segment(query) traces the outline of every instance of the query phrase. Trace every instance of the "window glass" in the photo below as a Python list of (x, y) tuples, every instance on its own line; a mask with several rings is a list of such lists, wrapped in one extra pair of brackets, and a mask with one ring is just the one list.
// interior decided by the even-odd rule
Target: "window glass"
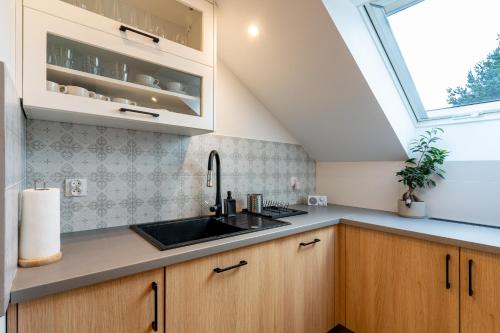
[[(455, 0), (435, 0), (413, 1), (410, 6), (407, 1), (401, 1), (401, 10), (394, 10), (399, 1), (384, 1), (382, 6), (380, 1), (372, 2), (368, 11), (370, 16), (403, 88), (414, 109), (423, 108), (423, 110), (416, 110), (417, 118), (450, 117), (461, 114), (475, 113), (483, 111), (500, 111), (500, 55), (500, 1), (490, 0), (459, 1)], [(487, 107), (483, 104), (497, 102)], [(475, 108), (460, 108), (475, 105)]]

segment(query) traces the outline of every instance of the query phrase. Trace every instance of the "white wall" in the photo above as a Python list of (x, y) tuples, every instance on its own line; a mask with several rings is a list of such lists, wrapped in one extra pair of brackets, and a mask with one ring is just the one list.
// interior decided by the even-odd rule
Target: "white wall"
[(0, 0), (0, 61), (4, 62), (8, 72), (15, 82), (19, 94), (21, 87), (21, 68), (22, 54), (21, 50), (22, 36), (22, 0)]
[(390, 211), (397, 211), (397, 199), (400, 194), (400, 187), (396, 181), (394, 174), (401, 168), (403, 162), (317, 162), (316, 181), (316, 186), (318, 194), (327, 195), (330, 203), (374, 209)]
[(217, 66), (216, 105), (216, 130), (215, 134), (228, 136), (296, 144), (297, 142), (291, 135), (275, 117), (226, 66), (220, 59)]
[[(485, 161), (500, 160), (500, 119), (492, 120), (463, 123), (459, 123), (434, 126), (443, 128), (445, 131), (443, 138), (442, 147), (450, 151), (449, 161)], [(419, 133), (427, 129), (425, 128), (420, 128)]]
[[(19, 79), (21, 74), (20, 65), (21, 54), (19, 46), (21, 42), (21, 31), (19, 28), (21, 25), (21, 18), (20, 20), (22, 0), (0, 0), (0, 61), (5, 63), (6, 70), (15, 81), (16, 89), (20, 92), (21, 82)], [(0, 333), (6, 333), (6, 322), (5, 317), (0, 317)], [(11, 276), (5, 276), (6, 282), (10, 284)], [(5, 267), (2, 267), (2, 274), (4, 274)], [(5, 220), (1, 222), (5, 225)]]
[[(436, 188), (422, 192), (422, 197), (427, 203), (429, 217), (433, 217), (466, 222), (500, 226), (500, 197), (498, 193), (500, 186), (500, 161), (480, 161), (468, 162), (450, 161), (445, 164), (446, 173), (446, 180), (440, 182)], [(403, 166), (403, 162), (365, 162), (343, 163), (317, 162), (317, 193), (328, 195), (330, 203), (390, 211), (397, 211), (397, 199), (403, 192), (403, 188), (397, 181), (395, 174)]]
[(15, 0), (2, 0), (0, 3), (0, 61), (3, 61), (11, 75), (13, 75), (15, 67), (15, 53), (16, 37), (15, 29), (16, 25), (15, 4), (16, 4)]

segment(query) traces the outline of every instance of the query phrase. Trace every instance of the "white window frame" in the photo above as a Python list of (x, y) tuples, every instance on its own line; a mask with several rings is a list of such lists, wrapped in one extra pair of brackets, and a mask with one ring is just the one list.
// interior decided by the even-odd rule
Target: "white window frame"
[(381, 53), (401, 96), (408, 106), (411, 115), (418, 125), (443, 124), (454, 122), (465, 122), (481, 120), (500, 119), (500, 101), (480, 103), (476, 104), (454, 107), (450, 107), (432, 110), (425, 110), (413, 80), (402, 55), (387, 18), (389, 16), (425, 0), (378, 0), (376, 1), (362, 1), (359, 7), (377, 45)]

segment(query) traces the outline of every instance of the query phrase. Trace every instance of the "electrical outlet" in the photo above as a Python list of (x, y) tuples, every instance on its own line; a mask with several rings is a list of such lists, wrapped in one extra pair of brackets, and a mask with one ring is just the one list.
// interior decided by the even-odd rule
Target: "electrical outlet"
[(75, 197), (86, 196), (87, 194), (87, 180), (85, 179), (66, 179), (65, 182), (65, 196), (68, 197)]

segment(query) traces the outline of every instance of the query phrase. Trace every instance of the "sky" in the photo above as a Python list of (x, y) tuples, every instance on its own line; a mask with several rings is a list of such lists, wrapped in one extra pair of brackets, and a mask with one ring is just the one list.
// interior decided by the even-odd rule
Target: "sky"
[(407, 9), (388, 17), (392, 29), (426, 110), (430, 110), (451, 107), (447, 102), (447, 87), (465, 86), (467, 73), (478, 62), (482, 60), (498, 46), (497, 36), (500, 32), (500, 0), (425, 0), (420, 3)]

